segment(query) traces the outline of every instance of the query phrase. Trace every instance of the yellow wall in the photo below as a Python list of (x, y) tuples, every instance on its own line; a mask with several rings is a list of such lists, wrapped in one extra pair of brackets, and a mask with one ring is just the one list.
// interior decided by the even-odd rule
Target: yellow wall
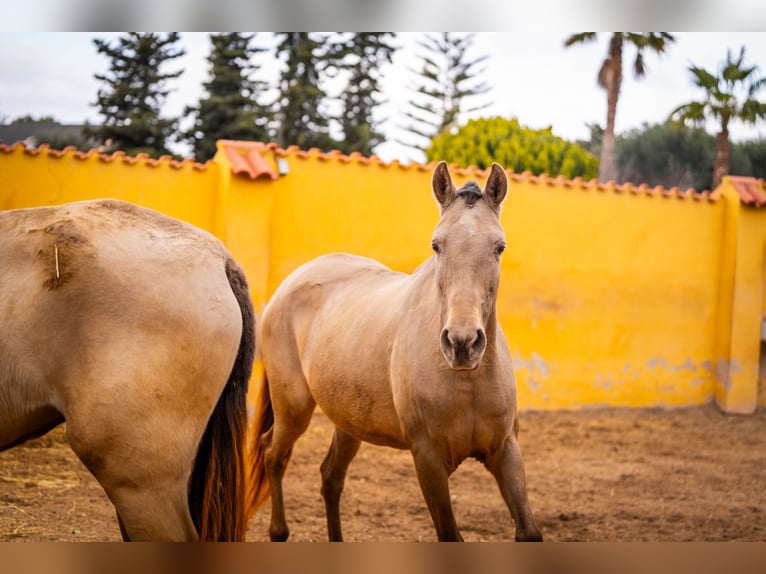
[(574, 407), (583, 404), (631, 405), (636, 406), (698, 404), (709, 401), (711, 394), (715, 302), (717, 295), (720, 234), (720, 209), (717, 203), (636, 194), (542, 185), (526, 181), (513, 184), (502, 219), (510, 240), (506, 251), (499, 308), (501, 321), (514, 350), (522, 404), (542, 408)]
[(112, 198), (125, 200), (167, 213), (215, 233), (215, 219), (219, 209), (219, 200), (217, 192), (218, 165), (211, 163), (203, 165), (189, 161), (179, 162), (148, 160), (144, 154), (135, 158), (122, 156), (119, 152), (113, 156), (104, 156), (94, 152), (84, 154), (70, 149), (60, 154), (42, 149), (35, 153), (26, 152), (18, 145), (0, 152), (0, 209), (9, 209), (59, 204), (75, 201), (99, 198)]
[[(728, 180), (711, 197), (693, 198), (651, 189), (615, 188), (514, 174), (501, 217), (509, 245), (503, 257), (498, 313), (515, 361), (520, 408), (553, 409), (598, 406), (675, 406), (703, 404), (714, 400), (729, 412), (752, 412), (757, 404), (766, 404), (766, 391), (759, 387), (760, 321), (766, 309), (766, 210), (743, 206)], [(117, 197), (149, 206), (212, 231), (223, 239), (247, 272), (256, 310), (260, 311), (281, 280), (301, 263), (326, 252), (347, 251), (375, 258), (395, 269), (410, 272), (431, 253), (430, 238), (439, 213), (430, 190), (430, 166), (383, 164), (379, 160), (263, 146), (262, 154), (275, 168), (279, 159), (288, 172), (275, 180), (235, 175), (221, 148), (213, 163), (202, 166), (188, 162), (181, 166), (128, 164), (118, 158), (108, 163), (94, 155), (83, 161), (70, 155), (55, 159), (44, 151), (32, 156), (18, 148), (0, 155), (0, 209), (65, 202), (90, 197)], [(484, 173), (473, 168), (452, 171), (458, 186), (471, 178), (483, 185)]]

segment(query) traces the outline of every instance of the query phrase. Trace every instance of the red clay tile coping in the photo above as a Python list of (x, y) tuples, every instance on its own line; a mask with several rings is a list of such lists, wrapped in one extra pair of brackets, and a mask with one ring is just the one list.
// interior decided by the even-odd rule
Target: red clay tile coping
[(752, 177), (734, 176), (725, 176), (740, 196), (742, 202), (749, 206), (760, 207), (766, 205), (766, 186), (763, 179), (757, 179)]
[(258, 142), (227, 140), (217, 140), (216, 145), (217, 149), (223, 151), (231, 167), (233, 173), (238, 174), (245, 174), (254, 180), (262, 176), (267, 176), (273, 180), (277, 179), (278, 175), (271, 163), (262, 155), (266, 150), (265, 144)]
[[(216, 146), (224, 151), (234, 173), (247, 174), (252, 180), (266, 175), (273, 180), (279, 176), (272, 165), (262, 154), (270, 152), (276, 157), (286, 157), (292, 154), (300, 158), (316, 158), (320, 160), (396, 167), (407, 170), (431, 171), (436, 164), (435, 160), (426, 164), (414, 163), (403, 164), (396, 160), (384, 162), (374, 155), (367, 157), (357, 152), (347, 155), (336, 149), (329, 152), (323, 152), (317, 148), (303, 150), (293, 145), (284, 149), (273, 143), (226, 140), (219, 140)], [(668, 198), (703, 200), (715, 202), (720, 198), (720, 191), (705, 190), (699, 193), (690, 188), (683, 191), (676, 187), (667, 190), (662, 186), (651, 187), (646, 184), (635, 185), (630, 182), (619, 184), (613, 181), (601, 183), (596, 178), (586, 181), (579, 177), (568, 179), (562, 176), (552, 177), (547, 174), (534, 175), (526, 171), (522, 173), (508, 172), (509, 178), (513, 181), (615, 193), (628, 193)], [(128, 157), (122, 150), (109, 154), (104, 154), (95, 149), (83, 153), (72, 146), (60, 151), (51, 150), (46, 143), (37, 148), (27, 148), (21, 141), (10, 146), (0, 144), (0, 152), (10, 153), (21, 147), (25, 153), (33, 156), (43, 152), (55, 158), (59, 158), (70, 155), (82, 161), (96, 155), (101, 161), (108, 163), (116, 159), (131, 165), (142, 163), (154, 167), (165, 164), (177, 169), (189, 165), (198, 170), (204, 170), (211, 162), (200, 163), (188, 158), (181, 161), (174, 160), (168, 155), (154, 160), (144, 153)], [(763, 180), (750, 177), (726, 176), (745, 205), (760, 207), (766, 205), (766, 188)], [(472, 166), (464, 168), (453, 164), (449, 167), (454, 173), (463, 176), (485, 176), (488, 170)]]
[(20, 141), (10, 146), (0, 143), (0, 152), (11, 153), (20, 148), (28, 155), (35, 156), (41, 153), (57, 159), (69, 156), (79, 160), (86, 160), (94, 156), (104, 163), (110, 163), (115, 160), (119, 160), (129, 165), (143, 164), (152, 167), (158, 167), (162, 165), (167, 165), (178, 170), (190, 165), (195, 170), (205, 170), (211, 162), (199, 163), (189, 157), (181, 161), (172, 159), (170, 155), (164, 155), (157, 159), (150, 158), (147, 153), (140, 153), (134, 156), (126, 155), (124, 151), (116, 151), (110, 154), (104, 154), (95, 149), (84, 152), (78, 150), (73, 146), (69, 146), (61, 150), (52, 150), (47, 143), (35, 148), (28, 148)]
[[(224, 149), (235, 173), (243, 173), (249, 175), (253, 180), (266, 174), (273, 179), (277, 177), (270, 163), (264, 159), (262, 154), (271, 153), (276, 157), (286, 157), (291, 155), (304, 159), (316, 158), (322, 161), (339, 161), (343, 163), (359, 163), (365, 165), (378, 165), (386, 167), (396, 167), (407, 170), (432, 171), (437, 162), (433, 161), (426, 164), (415, 163), (403, 164), (396, 160), (386, 163), (374, 155), (366, 157), (357, 152), (347, 155), (338, 150), (323, 152), (317, 148), (303, 150), (295, 145), (283, 149), (275, 143), (249, 142), (230, 140), (218, 140), (219, 149)], [(595, 179), (585, 181), (579, 177), (568, 179), (563, 176), (551, 177), (545, 173), (535, 177), (531, 172), (526, 171), (520, 174), (513, 172), (508, 173), (511, 180), (553, 186), (560, 186), (617, 193), (628, 192), (668, 198), (703, 200), (715, 202), (719, 199), (720, 193), (706, 190), (700, 193), (690, 188), (684, 191), (676, 187), (666, 190), (663, 186), (649, 187), (646, 183), (636, 186), (630, 182), (620, 185), (613, 181), (602, 183)], [(488, 170), (472, 166), (465, 168), (453, 164), (449, 167), (453, 173), (463, 176), (483, 177), (487, 175)]]

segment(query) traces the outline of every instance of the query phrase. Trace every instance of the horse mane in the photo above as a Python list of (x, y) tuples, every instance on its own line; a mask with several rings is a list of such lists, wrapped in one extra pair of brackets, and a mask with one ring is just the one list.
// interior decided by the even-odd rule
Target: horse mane
[(476, 183), (472, 181), (469, 181), (457, 191), (456, 196), (458, 198), (463, 198), (465, 201), (465, 205), (472, 206), (478, 201), (484, 197), (482, 191)]

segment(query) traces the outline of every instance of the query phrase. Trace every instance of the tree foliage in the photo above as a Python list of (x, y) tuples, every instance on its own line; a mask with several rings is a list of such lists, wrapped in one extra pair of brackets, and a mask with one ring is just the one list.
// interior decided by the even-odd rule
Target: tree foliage
[(730, 173), (737, 175), (747, 175), (758, 178), (766, 179), (766, 138), (761, 139), (741, 142), (732, 144), (730, 163)]
[[(614, 129), (616, 112), (623, 76), (623, 68), (622, 61), (624, 44), (632, 44), (636, 49), (636, 57), (633, 64), (634, 75), (637, 79), (645, 75), (646, 69), (643, 54), (644, 50), (651, 49), (660, 55), (665, 49), (667, 44), (676, 40), (673, 36), (664, 32), (654, 33), (614, 32), (610, 39), (607, 56), (602, 63), (598, 75), (598, 83), (607, 93), (607, 121), (603, 134), (601, 150), (599, 180), (604, 181), (615, 180), (617, 176), (615, 152), (615, 133)], [(563, 42), (566, 47), (595, 40), (598, 35), (594, 31), (571, 35)]]
[(345, 153), (358, 152), (366, 156), (371, 155), (375, 147), (384, 141), (384, 136), (380, 133), (373, 117), (373, 113), (379, 102), (378, 98), (382, 67), (386, 64), (390, 64), (395, 50), (391, 43), (395, 35), (391, 33), (356, 33), (334, 45), (335, 56), (339, 61), (339, 66), (349, 73), (349, 81), (340, 98), (342, 107), (340, 122), (344, 140), (338, 143), (339, 149)]
[(715, 153), (715, 138), (702, 129), (689, 128), (674, 122), (667, 122), (663, 124), (646, 125), (618, 137), (618, 174), (617, 181), (623, 182), (630, 181), (636, 184), (646, 183), (653, 186), (662, 185), (667, 188), (677, 187), (684, 189), (692, 188), (698, 191), (712, 188), (712, 163)]
[(279, 95), (277, 115), (279, 125), (276, 139), (281, 147), (293, 145), (306, 149), (315, 147), (327, 151), (337, 147), (337, 143), (329, 134), (330, 117), (323, 108), (327, 99), (327, 94), (321, 86), (321, 77), (323, 72), (334, 60), (334, 54), (326, 37), (303, 32), (277, 33), (279, 40), (276, 50), (277, 55), (285, 58), (285, 67), (282, 71), (279, 82)]
[(717, 140), (713, 179), (713, 187), (718, 186), (723, 175), (729, 174), (729, 124), (733, 120), (754, 124), (766, 117), (766, 103), (759, 101), (756, 96), (757, 92), (766, 85), (766, 77), (758, 75), (758, 67), (745, 64), (745, 49), (743, 45), (737, 58), (733, 58), (731, 51), (727, 51), (727, 58), (720, 66), (717, 74), (695, 65), (689, 67), (694, 84), (704, 91), (704, 98), (680, 105), (670, 113), (669, 117), (699, 125), (709, 118), (715, 119), (721, 125)]
[(252, 46), (256, 34), (231, 33), (211, 34), (211, 51), (208, 57), (210, 78), (203, 86), (207, 94), (196, 106), (187, 108), (186, 113), (194, 118), (194, 123), (185, 134), (185, 138), (193, 147), (195, 158), (199, 161), (205, 161), (212, 158), (216, 151), (216, 140), (223, 139), (251, 140), (267, 142), (271, 139), (269, 128), (274, 114), (269, 106), (258, 102), (269, 88), (268, 82), (251, 79), (259, 68), (253, 62), (255, 56), (266, 49)]
[[(618, 182), (630, 181), (637, 184), (662, 185), (667, 188), (676, 187), (683, 189), (693, 188), (697, 191), (715, 189), (713, 182), (713, 162), (716, 151), (716, 137), (707, 133), (703, 128), (689, 127), (677, 122), (669, 121), (662, 124), (646, 125), (618, 137)], [(731, 144), (730, 168), (731, 174), (766, 178), (766, 140), (761, 139)]]
[(177, 45), (180, 39), (179, 33), (160, 34), (154, 33), (129, 33), (119, 37), (114, 44), (98, 38), (93, 40), (99, 54), (104, 54), (110, 61), (109, 72), (94, 75), (103, 85), (98, 91), (96, 104), (103, 118), (103, 124), (90, 130), (88, 134), (108, 144), (111, 149), (121, 149), (131, 156), (144, 151), (154, 158), (168, 153), (167, 142), (175, 135), (178, 120), (161, 117), (161, 108), (169, 92), (167, 81), (180, 76), (183, 70), (164, 72), (166, 64), (183, 55), (186, 51)]
[(418, 82), (414, 98), (410, 100), (410, 109), (404, 114), (411, 121), (405, 128), (407, 133), (415, 138), (410, 142), (401, 142), (410, 147), (424, 150), (435, 136), (457, 125), (461, 113), (475, 112), (488, 106), (490, 102), (468, 105), (468, 101), (473, 101), (490, 90), (490, 85), (481, 78), (487, 69), (483, 67), (489, 55), (473, 57), (469, 54), (473, 44), (475, 34), (458, 34), (446, 32), (438, 36), (426, 34), (424, 39), (416, 42), (423, 52), (419, 55), (421, 66), (419, 70), (410, 70), (418, 75)]
[(598, 174), (598, 159), (576, 144), (553, 135), (551, 128), (536, 130), (522, 127), (517, 120), (496, 117), (470, 120), (453, 134), (445, 131), (434, 138), (425, 153), (429, 161), (442, 160), (464, 166), (475, 165), (483, 169), (496, 162), (516, 172), (530, 171), (534, 174), (546, 173), (552, 176), (562, 175), (571, 178), (579, 176), (589, 180)]

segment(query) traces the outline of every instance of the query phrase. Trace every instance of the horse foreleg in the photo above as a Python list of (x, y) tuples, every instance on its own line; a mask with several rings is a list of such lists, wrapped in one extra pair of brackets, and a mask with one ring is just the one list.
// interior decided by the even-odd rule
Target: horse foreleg
[(515, 440), (508, 438), (503, 443), (499, 450), (488, 457), (485, 464), (496, 480), (506, 504), (510, 511), (516, 527), (515, 540), (520, 541), (542, 541), (542, 535), (533, 515), (527, 496), (525, 472), (520, 447)]
[(442, 457), (431, 443), (425, 444), (413, 444), (411, 448), (419, 483), (437, 533), (438, 541), (462, 541), (454, 516), (449, 489), (449, 473)]
[(341, 528), (340, 511), (340, 499), (348, 467), (359, 449), (361, 441), (336, 428), (330, 448), (321, 466), (322, 484), (321, 492), (325, 503), (329, 541), (334, 542), (339, 542), (343, 540)]

